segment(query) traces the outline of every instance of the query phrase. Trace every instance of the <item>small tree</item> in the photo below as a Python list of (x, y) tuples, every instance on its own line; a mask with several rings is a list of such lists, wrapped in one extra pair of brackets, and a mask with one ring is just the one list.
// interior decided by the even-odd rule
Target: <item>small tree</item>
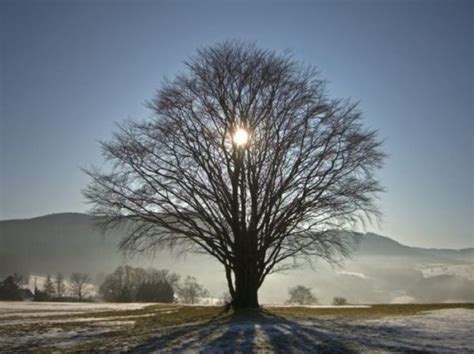
[(339, 306), (347, 305), (347, 299), (343, 297), (334, 297), (332, 303), (332, 305)]
[(288, 301), (289, 304), (307, 305), (314, 304), (318, 302), (315, 296), (312, 294), (311, 289), (301, 285), (299, 285), (292, 288), (290, 288), (288, 292), (290, 297)]
[(0, 282), (0, 300), (21, 300), (20, 286), (22, 283), (22, 276), (16, 273), (7, 276), (4, 280)]
[(48, 274), (45, 282), (43, 285), (43, 291), (45, 292), (48, 299), (52, 298), (55, 294), (55, 285), (50, 275)]
[(184, 281), (183, 284), (178, 287), (178, 295), (184, 303), (194, 304), (199, 297), (205, 297), (209, 294), (207, 290), (204, 286), (198, 283), (195, 277), (187, 276)]
[(72, 294), (80, 300), (83, 300), (84, 297), (88, 295), (89, 291), (88, 283), (90, 280), (88, 274), (80, 273), (72, 273), (70, 280), (70, 290)]
[(56, 292), (57, 297), (60, 298), (64, 295), (65, 291), (65, 288), (64, 277), (62, 273), (58, 273), (56, 276), (55, 282)]

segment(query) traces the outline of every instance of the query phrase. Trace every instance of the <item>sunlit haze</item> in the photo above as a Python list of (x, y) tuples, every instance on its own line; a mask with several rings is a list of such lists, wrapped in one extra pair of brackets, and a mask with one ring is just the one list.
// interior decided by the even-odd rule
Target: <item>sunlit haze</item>
[(233, 140), (236, 145), (241, 146), (246, 145), (249, 139), (249, 133), (243, 128), (239, 128), (234, 132), (233, 136)]

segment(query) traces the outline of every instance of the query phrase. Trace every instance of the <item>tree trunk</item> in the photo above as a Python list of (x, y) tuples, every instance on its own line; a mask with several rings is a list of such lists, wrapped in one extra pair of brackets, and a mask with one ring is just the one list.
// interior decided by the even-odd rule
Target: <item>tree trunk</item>
[(236, 311), (250, 309), (259, 309), (258, 296), (258, 278), (256, 270), (256, 261), (248, 258), (246, 260), (238, 265), (234, 273), (235, 277), (235, 295), (232, 300), (232, 308)]

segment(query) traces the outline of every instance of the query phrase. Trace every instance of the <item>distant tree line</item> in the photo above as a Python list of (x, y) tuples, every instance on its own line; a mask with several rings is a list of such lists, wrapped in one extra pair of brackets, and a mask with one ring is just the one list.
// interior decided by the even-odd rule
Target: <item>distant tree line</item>
[(18, 301), (22, 300), (45, 301), (87, 301), (102, 300), (112, 302), (162, 302), (166, 303), (179, 302), (193, 304), (197, 303), (201, 298), (210, 296), (208, 290), (193, 277), (187, 276), (181, 281), (179, 275), (168, 270), (146, 269), (128, 266), (119, 266), (113, 273), (106, 275), (96, 294), (92, 293), (91, 279), (88, 274), (76, 272), (71, 274), (70, 278), (66, 281), (64, 275), (59, 273), (54, 277), (48, 274), (40, 287), (36, 283), (36, 277), (33, 292), (26, 286), (28, 278), (16, 273), (8, 276), (0, 282), (0, 300), (9, 300)]
[(38, 288), (35, 277), (35, 284), (33, 292), (25, 286), (29, 277), (25, 277), (16, 273), (8, 276), (0, 283), (0, 300), (23, 300), (46, 301), (90, 301), (93, 299), (89, 297), (90, 291), (90, 279), (88, 274), (80, 273), (72, 273), (68, 282), (66, 283), (63, 273), (58, 273), (55, 278), (48, 274), (41, 288)]
[(93, 299), (90, 295), (91, 287), (90, 282), (91, 280), (88, 274), (84, 273), (74, 272), (71, 275), (67, 284), (62, 273), (58, 273), (54, 279), (48, 274), (43, 285), (41, 290), (35, 285), (33, 297), (33, 300), (38, 301), (92, 301)]
[(99, 288), (99, 294), (103, 300), (113, 302), (160, 302), (169, 303), (178, 301), (180, 302), (193, 304), (197, 302), (199, 298), (208, 296), (208, 291), (193, 277), (187, 276), (181, 283), (179, 275), (168, 270), (145, 269), (138, 267), (124, 266), (120, 266), (111, 274), (107, 275)]
[(174, 287), (179, 279), (178, 275), (167, 270), (157, 270), (153, 269), (145, 270), (142, 268), (136, 268), (129, 266), (120, 266), (111, 274), (107, 275), (99, 288), (99, 294), (105, 301), (116, 302), (174, 302)]

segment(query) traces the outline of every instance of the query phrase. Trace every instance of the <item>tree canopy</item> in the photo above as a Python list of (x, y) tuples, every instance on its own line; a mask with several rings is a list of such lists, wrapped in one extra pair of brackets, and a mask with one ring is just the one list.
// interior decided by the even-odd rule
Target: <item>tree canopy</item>
[(376, 131), (364, 128), (357, 104), (347, 100), (330, 99), (326, 93), (325, 82), (314, 67), (304, 65), (285, 53), (281, 55), (244, 42), (226, 41), (200, 50), (186, 62), (187, 71), (166, 82), (148, 104), (154, 116), (144, 121), (129, 121), (119, 126), (111, 141), (102, 143), (103, 154), (109, 166), (105, 169), (92, 168), (87, 171), (92, 179), (84, 194), (93, 205), (92, 211), (107, 226), (126, 225), (130, 230), (120, 245), (125, 249), (139, 252), (166, 246), (177, 247), (185, 251), (200, 251), (212, 255), (224, 266), (234, 308), (258, 307), (257, 291), (268, 274), (288, 266), (287, 260), (323, 258), (331, 262), (349, 253), (349, 237), (339, 232), (378, 214), (374, 198), (382, 189), (375, 175), (384, 158)]

